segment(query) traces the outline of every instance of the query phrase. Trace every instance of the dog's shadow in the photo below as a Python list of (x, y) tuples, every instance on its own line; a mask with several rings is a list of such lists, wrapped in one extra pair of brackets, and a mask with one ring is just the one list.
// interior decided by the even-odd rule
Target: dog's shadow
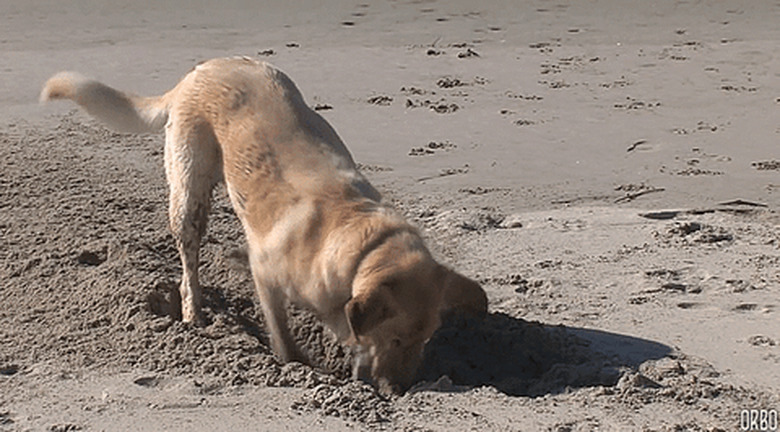
[(615, 385), (624, 371), (635, 368), (645, 361), (662, 358), (673, 351), (670, 347), (653, 341), (591, 329), (547, 325), (514, 318), (502, 313), (493, 313), (481, 320), (455, 316), (448, 317), (426, 346), (418, 384), (412, 389), (425, 390), (454, 391), (487, 385), (511, 396), (535, 396), (558, 393), (574, 388)]

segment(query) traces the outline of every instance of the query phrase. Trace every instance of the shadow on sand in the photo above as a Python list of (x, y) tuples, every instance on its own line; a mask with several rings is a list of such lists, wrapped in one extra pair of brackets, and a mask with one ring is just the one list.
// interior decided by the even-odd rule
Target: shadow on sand
[(546, 325), (514, 318), (500, 313), (492, 313), (483, 320), (454, 317), (448, 317), (426, 346), (419, 379), (429, 383), (438, 381), (446, 375), (454, 386), (421, 385), (420, 389), (448, 391), (463, 386), (467, 388), (489, 385), (508, 395), (517, 396), (536, 396), (562, 392), (572, 388), (615, 385), (625, 370), (636, 368), (645, 361), (659, 359), (672, 352), (671, 348), (662, 344), (629, 336), (590, 329)]
[[(536, 396), (559, 393), (574, 388), (615, 385), (626, 371), (635, 369), (646, 361), (660, 359), (672, 353), (671, 347), (653, 341), (592, 329), (548, 325), (515, 318), (502, 313), (491, 313), (481, 320), (454, 315), (448, 317), (426, 345), (417, 383), (411, 390), (458, 391), (481, 386), (491, 386), (510, 396)], [(229, 336), (236, 331), (247, 333), (257, 340), (262, 352), (269, 353), (267, 333), (256, 315), (253, 300), (239, 296), (227, 296), (221, 290), (204, 287), (205, 312), (208, 325), (219, 320), (220, 326), (206, 326), (209, 339), (229, 341)], [(351, 355), (329, 333), (313, 315), (297, 308), (290, 308), (290, 323), (295, 339), (316, 365), (340, 380), (351, 380)], [(146, 297), (148, 308), (157, 317), (180, 318), (180, 302), (176, 285), (172, 283), (160, 284)]]

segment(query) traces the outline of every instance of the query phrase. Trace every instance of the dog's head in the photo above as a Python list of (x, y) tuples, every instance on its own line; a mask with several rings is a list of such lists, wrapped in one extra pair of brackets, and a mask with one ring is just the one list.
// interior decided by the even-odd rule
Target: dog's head
[(354, 371), (358, 378), (372, 382), (382, 391), (402, 392), (411, 385), (421, 361), (424, 346), (441, 323), (441, 315), (454, 310), (480, 316), (486, 314), (487, 298), (479, 284), (437, 263), (432, 258), (419, 239), (400, 236), (366, 257), (367, 264), (362, 267), (355, 281), (355, 296), (345, 305), (345, 312), (358, 348)]

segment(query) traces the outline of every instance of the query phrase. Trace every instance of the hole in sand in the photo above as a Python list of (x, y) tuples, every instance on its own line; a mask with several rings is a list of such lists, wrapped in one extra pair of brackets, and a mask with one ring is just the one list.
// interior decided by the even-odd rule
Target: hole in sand
[(181, 319), (181, 298), (176, 285), (168, 282), (162, 282), (157, 284), (152, 292), (147, 295), (146, 300), (148, 309), (151, 313), (160, 317), (170, 317), (177, 320)]

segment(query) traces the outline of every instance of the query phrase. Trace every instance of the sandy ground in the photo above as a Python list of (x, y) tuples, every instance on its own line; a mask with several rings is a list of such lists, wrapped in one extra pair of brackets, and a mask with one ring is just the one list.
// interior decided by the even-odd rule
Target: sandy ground
[[(486, 1), (196, 2), (14, 1), (0, 0), (0, 411), (0, 430), (329, 430), (740, 431), (742, 410), (780, 411), (780, 125), (780, 5), (776, 2)], [(333, 123), (371, 181), (424, 232), (437, 256), (483, 284), (490, 298), (490, 314), (484, 322), (449, 320), (428, 344), (418, 383), (406, 395), (387, 398), (347, 378), (349, 354), (304, 311), (293, 311), (296, 338), (321, 367), (281, 364), (272, 356), (247, 272), (231, 255), (244, 239), (222, 189), (217, 190), (202, 266), (209, 326), (195, 329), (175, 320), (179, 261), (166, 226), (166, 193), (162, 165), (162, 136), (116, 135), (65, 104), (42, 107), (35, 102), (42, 82), (56, 71), (69, 68), (143, 95), (166, 91), (199, 60), (237, 54), (262, 57), (284, 70), (297, 82), (308, 102)]]

